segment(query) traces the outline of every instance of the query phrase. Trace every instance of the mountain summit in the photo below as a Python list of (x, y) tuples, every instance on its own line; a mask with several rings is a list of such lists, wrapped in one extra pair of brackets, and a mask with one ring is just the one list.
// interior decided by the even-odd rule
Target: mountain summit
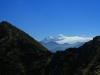
[(66, 36), (62, 35), (64, 34), (59, 34), (59, 37), (57, 38), (50, 36), (48, 36), (41, 41), (42, 42), (46, 43), (50, 42), (54, 42), (59, 41), (66, 39)]
[(40, 41), (46, 43), (53, 41), (51, 42), (57, 42), (55, 43), (62, 44), (66, 43), (73, 44), (79, 42), (86, 42), (93, 39), (94, 38), (89, 37), (75, 36), (69, 36), (69, 37), (62, 34), (58, 34), (60, 35), (56, 38), (51, 36), (48, 36), (44, 39)]
[[(4, 21), (0, 23), (0, 75), (100, 75), (100, 36), (98, 36), (87, 42), (82, 45), (81, 47), (77, 48), (69, 48), (64, 51), (58, 51), (54, 53), (50, 52), (49, 50), (44, 47), (38, 42), (33, 38), (23, 31), (19, 29), (11, 24), (5, 21)], [(55, 44), (55, 43), (56, 42), (52, 43)]]
[[(45, 64), (42, 63), (46, 63), (46, 61), (51, 54), (51, 52), (49, 51), (33, 38), (23, 31), (17, 28), (11, 24), (6, 21), (2, 21), (0, 24), (0, 75), (32, 75), (32, 74), (36, 75), (36, 74), (40, 75), (41, 73), (40, 71), (42, 70), (38, 67), (40, 66), (44, 66), (45, 68)], [(36, 64), (38, 64), (41, 63), (41, 65), (36, 66)], [(37, 72), (38, 71), (40, 72)]]
[(48, 36), (41, 41), (42, 42), (47, 43), (48, 42), (52, 42), (50, 41), (54, 42), (57, 41), (57, 38), (50, 36)]

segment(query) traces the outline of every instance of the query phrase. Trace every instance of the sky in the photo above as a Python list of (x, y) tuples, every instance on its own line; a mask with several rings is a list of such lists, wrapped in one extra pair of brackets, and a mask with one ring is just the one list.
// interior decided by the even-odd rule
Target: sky
[(39, 40), (39, 41), (43, 39), (47, 36), (49, 35), (51, 36), (58, 37), (60, 33), (61, 34), (65, 35), (69, 37), (79, 36), (80, 37), (94, 37), (98, 35), (100, 35), (100, 0), (0, 0), (0, 21), (7, 21), (17, 27), (21, 29), (37, 40)]

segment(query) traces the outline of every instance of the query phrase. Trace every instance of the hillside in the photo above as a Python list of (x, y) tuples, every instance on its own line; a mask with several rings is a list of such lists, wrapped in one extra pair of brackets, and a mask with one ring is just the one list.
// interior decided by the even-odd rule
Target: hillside
[(64, 51), (58, 51), (54, 53), (51, 52), (44, 47), (38, 42), (33, 38), (23, 31), (17, 28), (11, 24), (6, 21), (2, 21), (0, 24), (0, 75), (100, 75), (100, 40), (100, 36), (94, 37), (94, 39), (88, 42), (87, 42), (80, 47), (78, 48), (71, 48), (67, 49)]
[(45, 64), (49, 56), (51, 56), (51, 52), (49, 51), (40, 44), (35, 40), (27, 34), (21, 30), (10, 24), (11, 23), (5, 22), (4, 21), (0, 23), (0, 61), (1, 59), (0, 66), (0, 75), (25, 75), (40, 74), (42, 73), (43, 69), (41, 71), (41, 67), (45, 67)]
[(81, 66), (78, 70), (76, 74), (77, 75), (77, 74), (80, 75), (100, 75), (100, 36), (96, 36), (98, 37), (95, 37), (92, 41), (88, 42), (80, 48), (81, 50), (79, 61), (80, 61), (78, 64), (82, 62), (83, 62), (82, 65), (79, 66)]

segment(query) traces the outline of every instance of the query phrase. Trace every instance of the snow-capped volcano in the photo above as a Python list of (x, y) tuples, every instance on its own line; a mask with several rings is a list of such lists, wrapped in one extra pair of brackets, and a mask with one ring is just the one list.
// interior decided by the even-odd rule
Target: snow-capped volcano
[(44, 39), (50, 40), (51, 39), (55, 39), (55, 38), (51, 36), (48, 36)]
[(46, 42), (44, 43), (51, 42), (55, 42), (61, 44), (67, 43), (72, 44), (78, 42), (86, 42), (90, 40), (92, 40), (92, 38), (91, 37), (87, 37), (77, 36), (66, 36), (62, 34), (59, 34), (58, 38), (52, 37), (53, 36), (48, 36), (40, 42)]
[(59, 37), (57, 38), (50, 36), (48, 36), (42, 40), (42, 42), (46, 42), (45, 43), (53, 41), (52, 42), (60, 41), (66, 39), (67, 37), (62, 34), (59, 34)]
[(90, 37), (74, 36), (71, 36), (69, 37), (62, 34), (59, 34), (58, 38), (52, 37), (53, 36), (48, 36), (44, 39), (41, 41), (39, 42), (49, 50), (53, 51), (54, 52), (58, 50), (64, 50), (71, 47), (76, 47), (77, 48), (84, 44), (86, 42), (90, 40), (92, 40), (92, 38)]
[(45, 43), (53, 41), (53, 42), (58, 40), (57, 39), (57, 38), (50, 36), (48, 36), (42, 40), (42, 42), (46, 42)]

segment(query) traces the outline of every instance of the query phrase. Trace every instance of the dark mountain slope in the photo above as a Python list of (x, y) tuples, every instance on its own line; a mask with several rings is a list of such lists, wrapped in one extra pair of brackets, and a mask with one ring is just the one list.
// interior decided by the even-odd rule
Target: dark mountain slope
[(100, 75), (100, 36), (95, 37), (94, 39), (88, 42), (87, 42), (82, 46), (78, 48), (71, 48), (67, 49), (64, 51), (57, 51), (56, 53), (52, 53), (44, 47), (42, 45), (27, 34), (21, 30), (19, 29), (7, 22), (4, 21), (0, 23), (0, 75)]
[(49, 51), (40, 44), (35, 40), (32, 38), (27, 34), (21, 30), (20, 30), (17, 28), (11, 25), (10, 23), (6, 22), (1, 22), (0, 25), (0, 61), (1, 59), (0, 66), (0, 75), (32, 75), (36, 74), (40, 75), (44, 70), (43, 71), (43, 67), (45, 67), (45, 64), (50, 56), (51, 56), (51, 52)]
[(4, 38), (9, 37), (9, 39), (12, 39), (14, 37), (18, 37), (18, 36), (24, 40), (25, 41), (31, 42), (32, 43), (38, 47), (39, 48), (43, 49), (44, 50), (48, 50), (44, 47), (38, 42), (33, 38), (23, 31), (17, 28), (9, 23), (5, 21), (2, 21), (0, 24), (0, 39)]
[(47, 65), (46, 70), (46, 74), (50, 73), (48, 74), (51, 75), (100, 75), (100, 39), (99, 41), (100, 37), (100, 36), (95, 37), (92, 41), (87, 42), (82, 46), (78, 48), (71, 48), (67, 49), (64, 51), (58, 51), (54, 54), (50, 63), (50, 64)]
[(81, 67), (80, 68), (77, 73), (79, 75), (100, 75), (100, 66), (99, 68), (100, 64), (100, 36), (96, 36), (98, 37), (95, 37), (92, 41), (88, 42), (80, 48), (81, 50), (80, 57), (78, 62), (78, 66), (80, 64)]
[(65, 51), (57, 51), (53, 56), (50, 63), (47, 65), (45, 71), (46, 69), (45, 73), (46, 71), (45, 75), (49, 75), (47, 74), (52, 75), (71, 75), (73, 71), (75, 66), (76, 66), (76, 62), (78, 59), (78, 54), (77, 56), (78, 52), (78, 49), (76, 48), (70, 48)]

